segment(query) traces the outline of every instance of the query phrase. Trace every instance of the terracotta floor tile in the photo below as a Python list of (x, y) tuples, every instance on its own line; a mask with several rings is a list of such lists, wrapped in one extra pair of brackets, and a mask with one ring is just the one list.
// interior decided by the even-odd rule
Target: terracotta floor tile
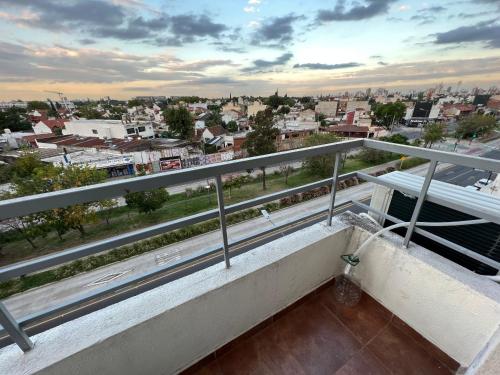
[(382, 364), (380, 360), (367, 349), (365, 349), (359, 352), (353, 357), (340, 369), (334, 375), (389, 375), (390, 371)]
[(388, 310), (386, 310), (372, 298), (368, 295), (364, 293), (361, 298), (360, 302), (356, 306), (348, 307), (336, 301), (334, 294), (334, 286), (323, 291), (319, 294), (322, 304), (335, 314), (339, 319), (355, 336), (360, 341), (365, 344), (383, 329), (391, 319), (392, 315)]
[(331, 374), (344, 365), (356, 351), (360, 349), (361, 345), (354, 337), (320, 302), (319, 297), (306, 303), (275, 322), (271, 338), (282, 350), (291, 353), (307, 374)]
[(437, 374), (450, 374), (450, 371), (440, 362), (432, 357), (414, 340), (393, 325), (388, 325), (368, 346), (369, 350), (388, 368), (395, 374), (400, 374), (409, 375), (413, 374), (418, 375), (424, 374), (428, 375)]

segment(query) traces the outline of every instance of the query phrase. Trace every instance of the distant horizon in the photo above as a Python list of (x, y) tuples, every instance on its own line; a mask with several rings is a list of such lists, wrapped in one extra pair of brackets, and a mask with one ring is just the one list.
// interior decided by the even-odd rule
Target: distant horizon
[(455, 87), (459, 81), (464, 88), (500, 86), (500, 4), (498, 0), (465, 0), (457, 2), (406, 0), (333, 0), (329, 1), (273, 0), (223, 0), (215, 2), (207, 0), (0, 0), (0, 32), (10, 37), (0, 41), (0, 100), (42, 100), (58, 97), (44, 91), (59, 91), (69, 98), (99, 98), (108, 96), (121, 100), (135, 96), (183, 96), (220, 97), (232, 95), (267, 96), (277, 89), (292, 96), (305, 96), (379, 88), (420, 91), (440, 84)]

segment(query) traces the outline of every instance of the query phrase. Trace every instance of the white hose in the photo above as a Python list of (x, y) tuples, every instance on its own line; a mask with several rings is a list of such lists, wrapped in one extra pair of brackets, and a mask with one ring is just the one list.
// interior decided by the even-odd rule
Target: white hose
[[(468, 220), (448, 222), (416, 222), (415, 226), (441, 227), (444, 226), (458, 226), (488, 223), (488, 221), (484, 219), (474, 219), (472, 220)], [(376, 238), (382, 234), (388, 231), (402, 227), (406, 227), (409, 226), (410, 222), (402, 222), (384, 228), (371, 235), (368, 239), (364, 241), (352, 255), (359, 257), (360, 252), (370, 243)], [(349, 273), (352, 267), (349, 263), (345, 269), (345, 274)], [(492, 278), (497, 277), (500, 282), (500, 275), (498, 276), (489, 276)]]

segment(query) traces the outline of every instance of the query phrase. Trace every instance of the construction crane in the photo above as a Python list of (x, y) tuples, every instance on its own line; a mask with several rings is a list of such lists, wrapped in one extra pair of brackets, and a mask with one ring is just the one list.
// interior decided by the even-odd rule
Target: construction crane
[(67, 99), (62, 92), (54, 91), (49, 91), (45, 90), (45, 92), (57, 94), (59, 96), (60, 100), (62, 103), (65, 109), (69, 111), (70, 110), (69, 106), (67, 102)]

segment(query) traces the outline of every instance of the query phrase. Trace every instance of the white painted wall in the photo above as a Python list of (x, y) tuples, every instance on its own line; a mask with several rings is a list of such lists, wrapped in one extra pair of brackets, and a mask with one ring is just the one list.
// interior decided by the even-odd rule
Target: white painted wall
[[(400, 246), (402, 238), (390, 233), (391, 242), (378, 238), (360, 255), (361, 261), (355, 269), (355, 278), (360, 281), (364, 290), (427, 339), (463, 366), (468, 366), (494, 334), (500, 323), (500, 287), (495, 283), (415, 244), (405, 251)], [(351, 240), (350, 249), (351, 254), (368, 237), (367, 233), (356, 229)]]

